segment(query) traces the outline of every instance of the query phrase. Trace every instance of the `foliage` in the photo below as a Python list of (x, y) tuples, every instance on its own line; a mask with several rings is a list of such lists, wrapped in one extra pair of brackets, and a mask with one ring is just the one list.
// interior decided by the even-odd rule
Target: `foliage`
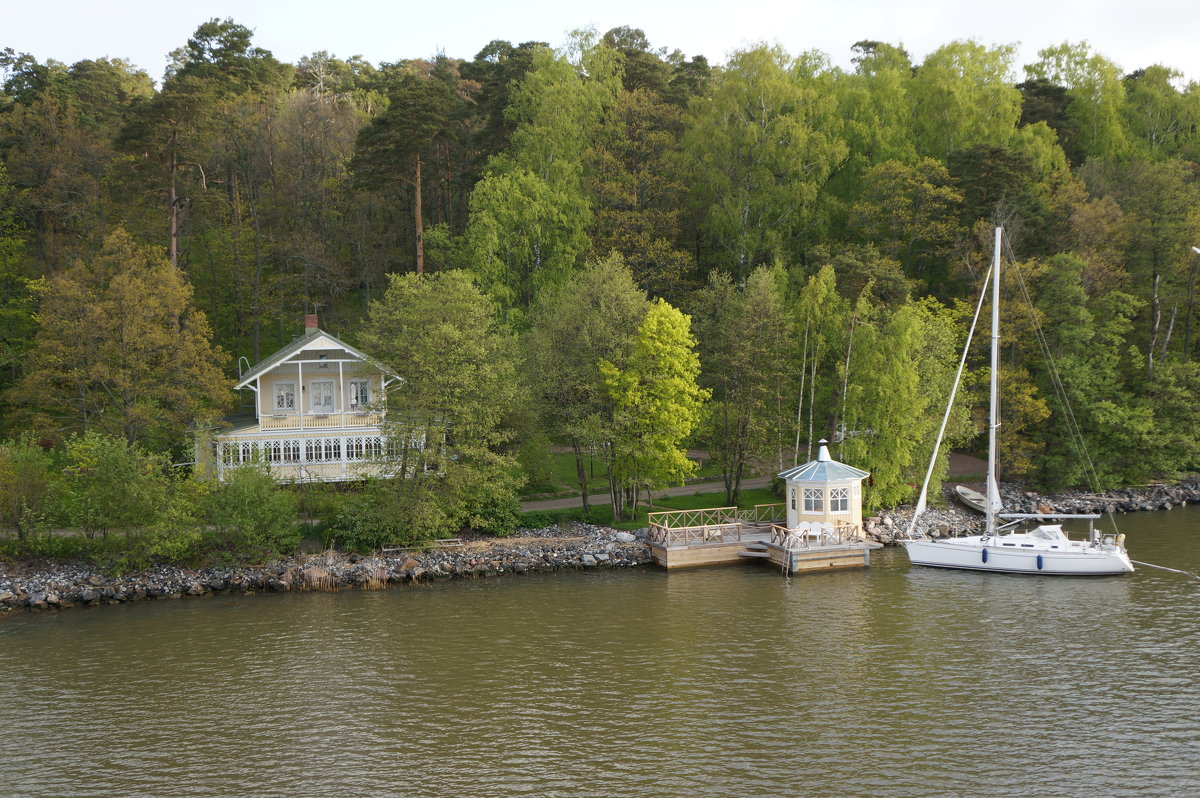
[(601, 376), (599, 362), (623, 363), (648, 307), (646, 296), (638, 287), (619, 254), (588, 263), (573, 281), (543, 293), (533, 308), (522, 347), (528, 354), (524, 369), (525, 379), (532, 391), (534, 409), (548, 435), (572, 448), (576, 463), (576, 477), (587, 509), (589, 496), (588, 477), (584, 467), (584, 451), (598, 443), (594, 433), (600, 426), (602, 417), (609, 412), (611, 399)]
[(435, 538), (469, 525), (504, 534), (512, 528), (505, 509), (519, 487), (512, 458), (500, 449), (513, 437), (504, 415), (517, 401), (515, 337), (496, 321), (494, 305), (483, 295), (464, 271), (448, 271), (422, 277), (393, 275), (383, 300), (373, 303), (363, 345), (402, 379), (388, 391), (389, 466), (398, 477), (385, 483), (398, 516), (416, 538)]
[(819, 81), (808, 73), (803, 59), (793, 59), (779, 48), (760, 47), (733, 54), (728, 64), (708, 85), (704, 98), (691, 106), (684, 146), (693, 176), (693, 201), (701, 206), (705, 229), (715, 245), (716, 265), (730, 272), (736, 281), (745, 278), (755, 266), (769, 264), (777, 257), (788, 257), (794, 244), (811, 230), (819, 191), (848, 150), (837, 134), (836, 110), (832, 96), (821, 91)]
[(231, 553), (242, 554), (292, 553), (300, 537), (296, 521), (297, 500), (294, 494), (278, 485), (265, 465), (250, 463), (228, 470), (223, 481), (203, 499), (204, 519), (211, 525), (216, 544)]
[[(406, 414), (424, 401), (406, 386), (395, 441), (421, 477), (393, 482), (422, 535), (468, 523), (506, 529), (513, 428), (572, 449), (582, 490), (587, 451), (612, 439), (615, 400), (598, 369), (601, 359), (626, 373), (651, 295), (688, 310), (696, 319), (705, 385), (719, 390), (707, 420), (743, 418), (738, 370), (780, 373), (772, 399), (754, 398), (745, 439), (726, 441), (761, 460), (785, 413), (760, 411), (783, 396), (797, 423), (785, 431), (800, 458), (818, 438), (856, 429), (851, 413), (883, 419), (892, 367), (938, 364), (960, 312), (912, 302), (934, 295), (948, 309), (969, 296), (989, 256), (990, 227), (1003, 223), (1015, 256), (1027, 260), (1031, 301), (1062, 356), (1070, 397), (1101, 457), (1100, 480), (1111, 484), (1176, 475), (1195, 465), (1188, 397), (1195, 381), (1200, 230), (1200, 88), (1167, 63), (1126, 71), (1083, 41), (1044, 48), (1016, 86), (1014, 48), (951, 41), (918, 61), (897, 42), (856, 41), (849, 71), (833, 67), (828, 56), (757, 45), (729, 54), (720, 67), (651, 42), (635, 27), (575, 32), (559, 50), (546, 43), (491, 41), (469, 60), (446, 54), (376, 65), (319, 51), (286, 65), (255, 43), (253, 31), (231, 19), (210, 19), (179, 44), (160, 83), (119, 57), (63, 63), (4, 48), (0, 58), (0, 436), (20, 438), (27, 430), (57, 442), (85, 430), (120, 436), (156, 451), (184, 448), (191, 423), (220, 410), (226, 396), (224, 350), (257, 362), (286, 341), (301, 313), (320, 312), (326, 330), (386, 352), (363, 319), (388, 291), (389, 275), (412, 271), (465, 270), (493, 302), (472, 329), (501, 334), (500, 361), (523, 360), (528, 403), (513, 371), (501, 380), (466, 333), (456, 339), (434, 315), (397, 331), (438, 342), (453, 380), (417, 379), (456, 398), (433, 406), (454, 414), (459, 391), (471, 409), (449, 425), (439, 409)], [(1037, 361), (1029, 312), (1005, 302), (1005, 475), (1077, 484), (1084, 476), (1068, 453), (1049, 374)], [(758, 268), (785, 268), (788, 284), (761, 310), (721, 314), (710, 303), (717, 273), (729, 275), (721, 297), (746, 296)], [(196, 551), (182, 508), (170, 540), (151, 540), (158, 523), (127, 527), (127, 549)], [(56, 476), (27, 532), (66, 520), (69, 489)], [(721, 331), (744, 323), (756, 340), (754, 360), (738, 366)], [(987, 370), (972, 352), (969, 384), (979, 386)], [(909, 479), (912, 466), (885, 464), (886, 479)], [(790, 325), (782, 356), (764, 341)], [(896, 464), (926, 444), (897, 441)], [(859, 346), (902, 344), (894, 359)], [(983, 400), (976, 389), (964, 398), (979, 419)], [(476, 390), (469, 362), (483, 362)]]
[(786, 390), (792, 370), (790, 347), (793, 336), (793, 319), (786, 307), (786, 273), (780, 265), (770, 269), (761, 267), (751, 274), (742, 292), (737, 290), (727, 276), (719, 272), (712, 273), (708, 287), (696, 295), (696, 332), (702, 368), (701, 384), (712, 393), (702, 436), (711, 457), (720, 465), (729, 504), (736, 504), (743, 476), (762, 469), (783, 470), (785, 447), (790, 448), (793, 427), (791, 395)]
[(701, 408), (710, 393), (696, 384), (700, 369), (689, 318), (660, 298), (652, 302), (642, 322), (625, 366), (619, 367), (606, 360), (599, 362), (600, 373), (612, 403), (611, 415), (597, 431), (610, 476), (610, 493), (615, 516), (620, 517), (625, 508), (632, 516), (636, 511), (640, 491), (659, 488), (671, 483), (680, 483), (695, 470), (696, 464), (688, 458), (683, 444), (699, 423)]
[(31, 437), (27, 435), (18, 440), (0, 443), (0, 528), (15, 529), (18, 539), (23, 541), (32, 535), (45, 523), (49, 509), (52, 505), (57, 485), (53, 473), (53, 464), (50, 455)]
[(205, 316), (191, 305), (191, 287), (165, 259), (120, 230), (109, 237), (96, 258), (80, 262), (50, 280), (38, 311), (40, 326), (21, 389), (24, 398), (48, 414), (50, 432), (94, 430), (124, 437), (130, 444), (142, 442), (158, 446), (178, 445), (191, 425), (225, 404), (229, 386), (220, 369), (223, 352), (211, 344), (211, 334)]
[(164, 456), (149, 453), (123, 437), (107, 435), (92, 430), (72, 437), (64, 445), (62, 513), (68, 525), (84, 529), (86, 537), (107, 536), (110, 529), (123, 530), (128, 538), (134, 530), (150, 526), (160, 518), (168, 502), (170, 482), (166, 472), (167, 462)]

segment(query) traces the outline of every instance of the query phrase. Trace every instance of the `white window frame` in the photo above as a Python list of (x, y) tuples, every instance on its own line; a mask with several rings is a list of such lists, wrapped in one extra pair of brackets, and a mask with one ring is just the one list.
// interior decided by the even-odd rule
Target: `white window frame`
[[(297, 412), (296, 393), (296, 384), (295, 380), (279, 380), (272, 383), (271, 405), (270, 410), (270, 414), (293, 414)], [(281, 390), (285, 386), (291, 386), (290, 396), (291, 402), (290, 406), (284, 407), (279, 406)]]
[(803, 513), (810, 514), (824, 514), (824, 490), (821, 488), (803, 488)]
[(793, 486), (790, 490), (790, 504), (791, 510), (795, 511), (798, 509), (797, 494), (797, 489)]
[[(353, 378), (348, 381), (348, 390), (349, 394), (348, 405), (351, 410), (364, 410), (371, 401), (371, 381), (366, 378)], [(364, 401), (359, 401), (360, 397), (360, 387), (361, 389), (361, 396), (365, 397)]]
[(847, 514), (850, 510), (850, 488), (845, 487), (830, 488), (830, 513)]
[[(337, 412), (337, 393), (335, 389), (337, 383), (332, 379), (315, 379), (310, 381), (308, 388), (310, 403), (310, 412), (317, 414), (329, 414)], [(319, 410), (315, 402), (318, 393), (317, 386), (328, 386), (330, 403), (327, 410), (323, 404)]]

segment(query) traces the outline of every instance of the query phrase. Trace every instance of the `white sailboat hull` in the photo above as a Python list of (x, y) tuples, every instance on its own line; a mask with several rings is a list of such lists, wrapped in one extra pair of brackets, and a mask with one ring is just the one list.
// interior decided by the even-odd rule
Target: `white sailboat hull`
[(911, 540), (901, 541), (912, 564), (925, 566), (994, 572), (1042, 575), (1112, 575), (1133, 572), (1133, 565), (1123, 547), (1116, 545), (1095, 545), (1079, 541), (1071, 541), (1064, 547), (1043, 546), (1027, 541), (1025, 535), (990, 537), (986, 545), (980, 536), (931, 540)]

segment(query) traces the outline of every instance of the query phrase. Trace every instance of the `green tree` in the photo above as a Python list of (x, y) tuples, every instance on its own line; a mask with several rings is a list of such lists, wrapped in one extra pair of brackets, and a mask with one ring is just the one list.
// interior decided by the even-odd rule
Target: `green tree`
[(953, 151), (981, 144), (1002, 145), (1009, 142), (1020, 116), (1022, 95), (1009, 81), (1016, 47), (1005, 45), (989, 49), (975, 41), (954, 41), (930, 53), (916, 71), (912, 81), (913, 106), (915, 110), (914, 128), (918, 152), (928, 157), (944, 159)]
[(1039, 357), (1034, 373), (1042, 395), (1047, 397), (1052, 411), (1039, 433), (1042, 446), (1037, 467), (1042, 481), (1051, 486), (1084, 485), (1103, 490), (1131, 477), (1144, 479), (1148, 474), (1131, 465), (1123, 454), (1152, 446), (1153, 414), (1149, 404), (1128, 393), (1122, 371), (1122, 361), (1138, 302), (1134, 297), (1115, 291), (1090, 304), (1083, 286), (1084, 262), (1070, 254), (1052, 257), (1038, 278), (1036, 307), (1040, 315), (1051, 362), (1044, 365)]
[[(847, 362), (844, 432), (839, 458), (871, 472), (872, 485), (865, 498), (869, 510), (911, 501), (914, 487), (923, 477), (941, 419), (941, 399), (947, 397), (957, 364), (957, 315), (931, 300), (903, 305), (889, 312), (873, 305), (868, 292), (856, 302), (853, 348)], [(938, 484), (948, 465), (948, 453), (956, 440), (961, 441), (967, 431), (966, 414), (960, 406), (948, 434), (932, 484)]]
[(192, 307), (190, 286), (155, 249), (137, 243), (120, 229), (107, 238), (103, 250), (93, 259), (82, 261), (50, 279), (37, 312), (41, 322), (19, 392), (20, 399), (48, 417), (49, 425), (60, 431), (90, 430), (119, 435), (132, 444), (142, 441), (157, 447), (183, 444), (190, 425), (224, 407), (229, 397), (229, 383), (221, 371), (223, 352), (213, 345), (205, 315)]
[(814, 213), (820, 190), (848, 150), (837, 134), (836, 99), (821, 88), (827, 78), (804, 57), (793, 59), (781, 49), (761, 47), (734, 53), (726, 67), (709, 82), (705, 95), (692, 102), (684, 144), (692, 175), (693, 199), (704, 219), (703, 228), (713, 247), (713, 265), (730, 272), (736, 281), (744, 280), (757, 265), (769, 265), (777, 257), (788, 257), (803, 238), (821, 227)]
[(518, 399), (515, 339), (497, 321), (494, 307), (464, 272), (453, 270), (420, 277), (416, 274), (394, 275), (382, 300), (372, 304), (362, 345), (403, 379), (388, 389), (389, 464), (396, 476), (388, 484), (405, 527), (419, 538), (437, 537), (468, 526), (496, 533), (508, 533), (513, 519), (503, 508), (510, 508), (519, 484), (513, 459), (501, 449), (512, 437), (504, 417)]
[(1024, 67), (1027, 77), (1050, 85), (1065, 87), (1070, 99), (1067, 109), (1068, 117), (1079, 132), (1078, 147), (1084, 157), (1123, 158), (1128, 154), (1129, 145), (1121, 118), (1125, 95), (1119, 67), (1108, 59), (1093, 51), (1086, 41), (1077, 44), (1065, 43), (1039, 51), (1039, 62)]
[(540, 294), (532, 310), (529, 328), (522, 336), (526, 380), (531, 388), (535, 410), (553, 440), (570, 446), (576, 458), (576, 472), (585, 510), (589, 507), (588, 474), (584, 457), (597, 442), (595, 435), (603, 418), (611, 417), (611, 398), (599, 368), (600, 361), (623, 365), (649, 305), (645, 293), (640, 290), (619, 255), (613, 255), (587, 264), (574, 279)]
[(923, 280), (932, 289), (941, 284), (948, 272), (947, 257), (952, 253), (963, 230), (958, 218), (965, 200), (944, 165), (934, 159), (926, 158), (911, 167), (896, 161), (887, 161), (864, 172), (862, 192), (851, 213), (851, 228), (863, 240), (874, 244), (887, 256), (900, 262), (906, 274)]
[(644, 88), (621, 93), (607, 110), (596, 136), (589, 182), (596, 204), (592, 246), (595, 256), (602, 257), (615, 250), (622, 255), (640, 285), (653, 295), (671, 297), (681, 295), (694, 268), (694, 257), (675, 246), (682, 233), (682, 205), (687, 191), (674, 163), (678, 158), (682, 111)]
[(456, 122), (468, 97), (463, 95), (455, 65), (442, 55), (430, 65), (412, 63), (389, 88), (388, 109), (360, 131), (352, 168), (363, 184), (376, 185), (398, 181), (411, 188), (415, 247), (415, 271), (424, 274), (425, 266), (422, 172), (423, 164), (437, 157), (437, 150), (447, 151), (448, 139), (453, 137), (460, 127)]
[(609, 467), (610, 493), (614, 517), (635, 517), (640, 492), (681, 482), (695, 471), (696, 464), (688, 458), (684, 444), (700, 421), (702, 406), (710, 393), (697, 385), (700, 368), (688, 317), (659, 298), (652, 302), (641, 324), (626, 365), (623, 369), (603, 359), (598, 366), (612, 401), (612, 416), (602, 434), (604, 438), (602, 451)]
[(737, 505), (742, 478), (755, 470), (783, 469), (783, 449), (792, 447), (792, 366), (793, 318), (786, 305), (786, 275), (781, 266), (759, 268), (754, 271), (741, 291), (723, 272), (711, 272), (708, 286), (695, 294), (695, 325), (702, 368), (701, 383), (711, 394), (702, 435), (712, 461), (721, 467), (728, 505)]
[(507, 114), (517, 122), (506, 152), (490, 161), (486, 174), (472, 192), (465, 246), (470, 262), (486, 291), (504, 308), (517, 308), (517, 318), (527, 310), (538, 290), (565, 280), (580, 264), (588, 246), (587, 232), (593, 222), (589, 200), (584, 190), (584, 161), (595, 125), (620, 88), (619, 56), (613, 50), (594, 42), (588, 33), (579, 33), (563, 55), (542, 47), (533, 53), (531, 67), (514, 93)]

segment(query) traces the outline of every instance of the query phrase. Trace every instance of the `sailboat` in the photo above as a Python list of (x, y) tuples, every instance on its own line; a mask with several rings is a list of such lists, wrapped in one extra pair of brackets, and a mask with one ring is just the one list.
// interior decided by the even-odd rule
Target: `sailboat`
[(912, 564), (944, 568), (1024, 574), (1065, 575), (1112, 575), (1132, 572), (1134, 568), (1124, 547), (1124, 535), (1101, 535), (1089, 524), (1089, 534), (1086, 540), (1070, 539), (1059, 523), (1043, 523), (1026, 532), (1012, 531), (1016, 525), (1026, 521), (1077, 518), (1095, 519), (1100, 516), (1069, 514), (1048, 516), (1000, 513), (1001, 501), (996, 477), (997, 433), (999, 426), (998, 378), (999, 366), (999, 295), (1002, 228), (995, 229), (994, 256), (990, 272), (992, 292), (990, 401), (986, 495), (982, 496), (986, 518), (984, 533), (979, 535), (933, 539), (917, 531), (917, 520), (925, 509), (930, 479), (965, 363), (967, 352), (986, 293), (986, 279), (959, 366), (959, 370), (906, 538), (900, 540)]

